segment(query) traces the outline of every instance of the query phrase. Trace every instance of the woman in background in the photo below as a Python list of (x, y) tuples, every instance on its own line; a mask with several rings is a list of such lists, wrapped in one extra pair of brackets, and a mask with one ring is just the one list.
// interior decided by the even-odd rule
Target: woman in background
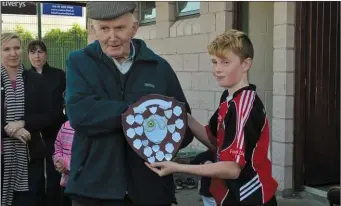
[(1, 164), (3, 171), (1, 175), (2, 180), (1, 197), (1, 205), (4, 206), (35, 206), (39, 205), (41, 195), (40, 191), (45, 189), (42, 181), (44, 177), (44, 163), (43, 158), (46, 154), (45, 149), (45, 144), (40, 132), (44, 128), (50, 125), (56, 117), (54, 113), (54, 109), (49, 107), (51, 99), (49, 93), (45, 90), (46, 86), (39, 75), (33, 72), (24, 69), (21, 63), (22, 47), (20, 37), (13, 33), (3, 33), (1, 36), (1, 110), (2, 119), (1, 124), (2, 130), (1, 134), (2, 158)]
[(45, 158), (46, 176), (45, 182), (46, 188), (44, 198), (44, 205), (49, 206), (61, 206), (61, 188), (59, 184), (61, 176), (54, 168), (54, 164), (52, 160), (52, 156), (54, 153), (54, 143), (56, 139), (57, 134), (61, 126), (65, 121), (65, 116), (63, 113), (63, 108), (64, 100), (62, 97), (62, 95), (65, 90), (66, 84), (66, 80), (65, 73), (63, 70), (55, 68), (51, 66), (47, 63), (48, 55), (47, 47), (43, 41), (37, 40), (33, 40), (28, 44), (27, 48), (28, 52), (28, 56), (31, 63), (31, 70), (39, 74), (44, 80), (49, 92), (52, 96), (52, 105), (55, 109), (55, 112), (59, 115), (55, 122), (48, 127), (44, 128), (41, 133), (45, 140), (46, 150), (47, 154)]

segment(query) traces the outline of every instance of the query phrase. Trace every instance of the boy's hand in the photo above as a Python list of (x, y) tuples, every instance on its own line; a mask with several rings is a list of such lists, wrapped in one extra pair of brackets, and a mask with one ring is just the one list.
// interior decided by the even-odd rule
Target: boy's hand
[(154, 172), (160, 176), (166, 176), (179, 171), (180, 164), (174, 162), (168, 161), (163, 161), (165, 162), (160, 162), (149, 164), (150, 163), (145, 163), (147, 167), (148, 167)]

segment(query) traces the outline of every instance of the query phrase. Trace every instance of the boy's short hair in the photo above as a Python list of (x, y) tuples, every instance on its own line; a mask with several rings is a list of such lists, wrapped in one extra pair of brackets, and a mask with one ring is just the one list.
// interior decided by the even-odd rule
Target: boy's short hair
[(244, 32), (232, 29), (230, 29), (223, 33), (224, 34), (219, 35), (209, 44), (208, 49), (208, 53), (213, 56), (216, 56), (220, 58), (225, 58), (227, 52), (230, 51), (234, 52), (241, 60), (242, 61), (248, 58), (249, 58), (253, 59), (254, 55), (254, 51), (252, 42), (249, 38)]
[(28, 53), (33, 52), (34, 52), (38, 49), (40, 49), (46, 53), (47, 53), (47, 48), (44, 42), (39, 40), (34, 40), (30, 42), (27, 48), (28, 48)]

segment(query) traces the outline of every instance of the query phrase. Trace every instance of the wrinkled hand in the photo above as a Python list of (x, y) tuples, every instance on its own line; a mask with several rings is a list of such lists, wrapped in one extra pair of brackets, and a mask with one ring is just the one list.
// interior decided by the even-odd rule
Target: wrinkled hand
[(16, 132), (14, 133), (12, 137), (17, 139), (23, 143), (26, 144), (27, 142), (27, 141), (31, 140), (31, 135), (26, 129), (22, 128), (20, 129)]
[(179, 169), (181, 165), (177, 163), (169, 161), (163, 161), (165, 162), (160, 162), (149, 164), (150, 163), (145, 163), (147, 167), (148, 167), (154, 172), (160, 176), (166, 176), (179, 171)]
[(54, 165), (55, 165), (56, 170), (61, 173), (65, 172), (66, 168), (65, 170), (64, 163), (65, 162), (61, 159), (60, 159), (56, 161)]
[(17, 121), (14, 121), (7, 124), (4, 128), (7, 134), (12, 137), (17, 131), (25, 126), (25, 121), (21, 120)]

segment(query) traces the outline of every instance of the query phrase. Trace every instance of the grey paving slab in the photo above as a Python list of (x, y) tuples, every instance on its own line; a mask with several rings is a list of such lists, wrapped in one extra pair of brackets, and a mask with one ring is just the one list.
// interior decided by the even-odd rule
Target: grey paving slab
[[(204, 206), (202, 205), (200, 196), (198, 193), (197, 189), (193, 189), (189, 190), (186, 189), (182, 190), (177, 190), (176, 195), (178, 201), (178, 205), (176, 206)], [(278, 206), (329, 206), (328, 204), (324, 204), (320, 202), (315, 200), (305, 199), (286, 199), (278, 198)]]

